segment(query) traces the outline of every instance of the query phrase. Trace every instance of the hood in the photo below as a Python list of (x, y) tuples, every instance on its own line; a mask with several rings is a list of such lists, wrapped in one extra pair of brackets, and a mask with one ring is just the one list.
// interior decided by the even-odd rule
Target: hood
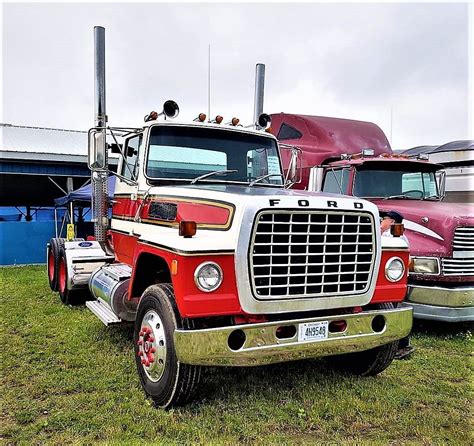
[(370, 200), (378, 206), (380, 211), (387, 211), (394, 210), (402, 214), (404, 218), (403, 222), (406, 229), (405, 233), (410, 243), (410, 249), (412, 254), (419, 255), (447, 257), (452, 256), (452, 243), (454, 232), (457, 227), (469, 226), (474, 226), (474, 214), (472, 205), (434, 201), (412, 200), (382, 200)]
[(260, 208), (301, 209), (356, 210), (363, 210), (368, 211), (377, 216), (378, 212), (377, 207), (369, 201), (350, 196), (326, 193), (270, 187), (224, 184), (217, 184), (201, 184), (166, 187), (160, 186), (154, 187), (149, 190), (150, 195), (156, 196), (212, 200), (221, 201), (241, 209), (251, 205), (256, 205)]

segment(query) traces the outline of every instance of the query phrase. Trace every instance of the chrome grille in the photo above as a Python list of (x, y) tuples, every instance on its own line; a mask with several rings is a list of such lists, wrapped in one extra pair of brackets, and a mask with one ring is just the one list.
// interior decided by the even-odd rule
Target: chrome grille
[(362, 294), (368, 290), (375, 259), (375, 245), (374, 222), (371, 214), (360, 212), (284, 211), (269, 211), (259, 213), (253, 231), (250, 250), (250, 263), (251, 281), (254, 293), (257, 298), (266, 299), (285, 297), (297, 298), (333, 295)]
[(474, 275), (474, 227), (458, 227), (455, 231), (453, 241), (453, 258), (446, 258), (442, 259), (443, 273), (448, 276), (453, 275), (463, 276), (470, 275)]

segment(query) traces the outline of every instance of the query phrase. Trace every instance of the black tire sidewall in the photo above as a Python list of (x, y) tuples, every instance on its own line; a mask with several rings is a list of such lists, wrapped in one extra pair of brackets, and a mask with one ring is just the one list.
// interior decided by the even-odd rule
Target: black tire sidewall
[(53, 278), (54, 279), (50, 280), (49, 275), (49, 269), (48, 272), (48, 279), (50, 287), (53, 291), (58, 291), (59, 287), (58, 273), (60, 257), (64, 246), (64, 239), (58, 238), (52, 238), (49, 243), (48, 252), (48, 269), (49, 267), (49, 254), (53, 255), (54, 263), (54, 273)]
[[(176, 315), (173, 310), (172, 304), (165, 290), (158, 285), (146, 290), (142, 298), (138, 308), (136, 321), (134, 331), (134, 342), (135, 358), (139, 377), (146, 394), (151, 397), (156, 405), (164, 408), (170, 404), (176, 391), (180, 365), (175, 352), (173, 336), (175, 329), (178, 328)], [(162, 321), (166, 339), (167, 352), (165, 369), (162, 376), (159, 381), (155, 382), (151, 381), (147, 376), (141, 363), (141, 357), (138, 356), (138, 344), (139, 334), (143, 319), (145, 315), (149, 310), (153, 310), (157, 312)]]

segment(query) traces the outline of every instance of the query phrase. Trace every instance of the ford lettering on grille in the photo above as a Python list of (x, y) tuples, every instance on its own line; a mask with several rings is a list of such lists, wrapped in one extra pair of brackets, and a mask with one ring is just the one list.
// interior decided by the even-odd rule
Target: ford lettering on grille
[(270, 210), (259, 212), (253, 230), (250, 251), (250, 264), (251, 282), (254, 294), (257, 299), (318, 297), (336, 295), (362, 294), (368, 290), (375, 259), (375, 241), (373, 216), (365, 212), (321, 211), (301, 211)]

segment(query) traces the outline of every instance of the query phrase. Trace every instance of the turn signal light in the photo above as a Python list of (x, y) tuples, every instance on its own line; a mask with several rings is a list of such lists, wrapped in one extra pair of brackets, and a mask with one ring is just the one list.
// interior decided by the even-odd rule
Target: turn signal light
[(184, 237), (185, 238), (190, 238), (196, 234), (197, 229), (197, 225), (195, 221), (181, 221), (179, 224), (179, 235)]
[(403, 223), (395, 223), (391, 225), (390, 230), (391, 233), (393, 237), (399, 237), (403, 235), (404, 233), (404, 227)]

